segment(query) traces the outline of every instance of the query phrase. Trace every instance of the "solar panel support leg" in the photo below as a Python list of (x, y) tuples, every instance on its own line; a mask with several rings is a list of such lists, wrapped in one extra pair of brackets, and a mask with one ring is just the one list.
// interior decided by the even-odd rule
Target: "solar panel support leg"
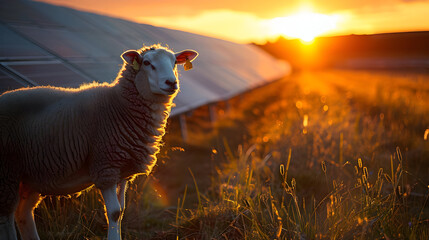
[(232, 111), (232, 105), (231, 100), (226, 100), (226, 113), (229, 115)]

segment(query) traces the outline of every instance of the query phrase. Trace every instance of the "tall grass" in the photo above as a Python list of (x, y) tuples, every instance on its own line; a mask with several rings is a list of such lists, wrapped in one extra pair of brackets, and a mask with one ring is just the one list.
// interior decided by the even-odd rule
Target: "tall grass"
[[(429, 239), (429, 208), (428, 204), (429, 162), (429, 142), (424, 137), (429, 128), (429, 106), (424, 99), (429, 99), (428, 74), (332, 71), (309, 73), (303, 72), (231, 100), (232, 109), (227, 118), (221, 118), (227, 107), (219, 109), (219, 120), (214, 124), (207, 124), (204, 107), (188, 118), (189, 143), (181, 142), (178, 122), (174, 118), (170, 122), (165, 146), (159, 158), (159, 166), (149, 178), (138, 178), (127, 193), (127, 208), (123, 223), (123, 236), (128, 239)], [(49, 198), (36, 211), (38, 228), (44, 239), (96, 239), (105, 236), (105, 223), (102, 204), (98, 192), (93, 190), (82, 194), (78, 199)]]
[[(427, 205), (428, 193), (414, 200), (403, 178), (407, 171), (403, 167), (400, 150), (391, 159), (392, 168), (386, 172), (380, 167), (374, 177), (369, 175), (369, 170), (359, 158), (354, 164), (346, 164), (353, 167), (355, 173), (341, 177), (334, 175), (330, 175), (330, 169), (323, 163), (319, 169), (329, 180), (324, 182), (329, 193), (319, 200), (316, 196), (306, 197), (299, 196), (299, 186), (295, 178), (287, 178), (288, 171), (284, 164), (279, 165), (278, 172), (271, 172), (271, 169), (263, 169), (264, 159), (251, 154), (243, 154), (240, 150), (238, 155), (231, 159), (236, 164), (227, 172), (223, 172), (218, 180), (214, 185), (219, 187), (215, 191), (214, 197), (207, 200), (202, 207), (200, 202), (198, 208), (204, 211), (183, 209), (183, 202), (178, 205), (176, 228), (177, 237), (184, 239), (295, 239), (427, 239), (429, 235), (428, 224), (422, 215), (427, 215)], [(267, 173), (272, 177), (269, 182), (265, 182)], [(341, 171), (346, 171), (344, 166)]]
[[(333, 78), (329, 73), (317, 73), (330, 88), (322, 90), (305, 74), (293, 79), (304, 83), (286, 82), (293, 89), (278, 91), (278, 86), (273, 87), (272, 92), (255, 93), (259, 98), (248, 98), (240, 105), (241, 115), (234, 119), (236, 125), (246, 124), (247, 129), (243, 132), (248, 140), (243, 143), (230, 143), (224, 137), (228, 136), (229, 124), (223, 129), (222, 123), (218, 124), (223, 141), (217, 141), (217, 161), (223, 162), (212, 182), (203, 213), (177, 211), (177, 217), (182, 223), (175, 227), (177, 236), (184, 239), (197, 233), (195, 239), (380, 239), (428, 239), (429, 233), (428, 184), (428, 143), (422, 138), (429, 121), (421, 117), (429, 114), (429, 105), (423, 106), (422, 96), (429, 97), (429, 88), (426, 84), (412, 82), (406, 85), (403, 78), (385, 76), (380, 79), (359, 79), (359, 83), (352, 81), (346, 83), (363, 84), (365, 89), (355, 86), (347, 89), (342, 82), (332, 83), (348, 75)], [(224, 225), (217, 231), (207, 232), (202, 228), (211, 221)], [(380, 92), (380, 84), (387, 79), (395, 80), (391, 86)], [(396, 88), (397, 80), (409, 89)], [(238, 145), (234, 153), (231, 149), (233, 144)], [(373, 86), (364, 84), (374, 80)], [(266, 104), (267, 100), (276, 104)], [(199, 221), (200, 225), (195, 225), (195, 221)], [(367, 73), (360, 73), (361, 77)]]

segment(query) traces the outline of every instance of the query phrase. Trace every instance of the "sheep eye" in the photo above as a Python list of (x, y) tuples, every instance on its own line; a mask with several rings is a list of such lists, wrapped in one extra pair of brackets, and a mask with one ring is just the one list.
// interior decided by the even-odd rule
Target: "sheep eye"
[(146, 66), (149, 66), (150, 65), (152, 69), (153, 70), (157, 69), (147, 60), (145, 60), (144, 62), (143, 60), (143, 64)]

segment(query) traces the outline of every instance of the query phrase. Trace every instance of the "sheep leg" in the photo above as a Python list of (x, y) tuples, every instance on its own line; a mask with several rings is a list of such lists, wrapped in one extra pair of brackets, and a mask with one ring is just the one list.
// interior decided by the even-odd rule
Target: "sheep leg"
[(105, 203), (106, 212), (106, 216), (108, 223), (108, 240), (121, 240), (121, 223), (122, 215), (121, 206), (117, 194), (117, 183), (112, 186), (104, 189), (100, 189)]
[(30, 191), (23, 185), (21, 185), (20, 194), (20, 199), (17, 210), (15, 214), (19, 231), (20, 231), (21, 237), (23, 239), (39, 240), (40, 239), (38, 235), (36, 225), (34, 219), (34, 210), (39, 203), (43, 199), (39, 193)]
[(122, 213), (124, 213), (125, 209), (125, 195), (128, 185), (128, 181), (126, 179), (122, 179), (120, 183), (118, 185), (118, 194), (117, 192), (119, 202), (121, 207)]
[(9, 240), (17, 240), (17, 236), (14, 223), (14, 217), (13, 212), (12, 214), (4, 216), (0, 216), (0, 239)]

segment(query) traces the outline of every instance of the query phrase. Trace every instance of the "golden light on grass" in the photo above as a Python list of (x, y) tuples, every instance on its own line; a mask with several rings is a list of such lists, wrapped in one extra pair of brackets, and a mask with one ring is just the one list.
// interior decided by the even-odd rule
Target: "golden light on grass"
[(265, 142), (265, 143), (269, 141), (269, 137), (268, 136), (264, 136), (263, 138), (263, 142)]
[(322, 170), (325, 174), (326, 172), (326, 166), (325, 161), (322, 161), (321, 164)]
[(340, 19), (340, 15), (331, 15), (316, 13), (309, 9), (304, 9), (299, 12), (289, 16), (275, 18), (269, 21), (269, 25), (271, 29), (272, 35), (282, 35), (287, 37), (298, 38), (304, 43), (307, 44), (312, 43), (315, 37), (319, 36), (332, 30), (336, 29), (338, 23)]
[(329, 109), (328, 105), (324, 105), (323, 108), (323, 109), (325, 112), (329, 110)]
[(168, 191), (163, 185), (158, 182), (154, 181), (152, 181), (152, 187), (156, 195), (158, 202), (161, 206), (167, 206), (171, 203), (169, 203), (168, 195)]
[(303, 127), (304, 125), (303, 133), (305, 136), (308, 132), (307, 128), (308, 126), (308, 114), (305, 114), (303, 120)]
[(303, 122), (303, 126), (306, 127), (308, 126), (308, 116), (306, 113), (304, 116)]

